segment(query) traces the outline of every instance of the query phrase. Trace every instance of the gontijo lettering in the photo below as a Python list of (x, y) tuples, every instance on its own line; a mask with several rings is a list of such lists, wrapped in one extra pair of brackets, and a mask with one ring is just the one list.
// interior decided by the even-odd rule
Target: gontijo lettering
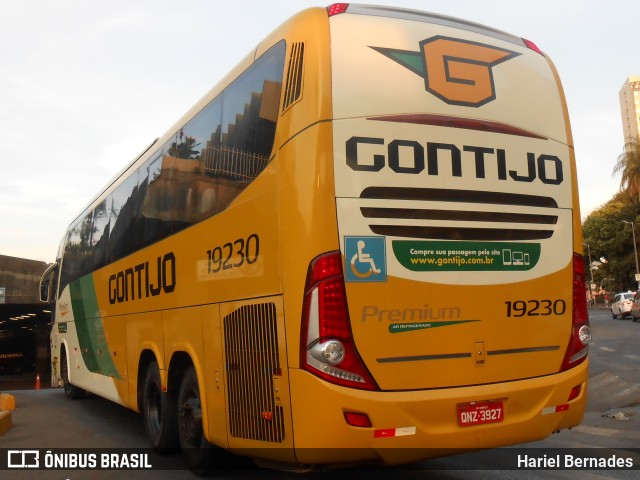
[[(386, 166), (396, 173), (403, 174), (420, 174), (426, 169), (426, 175), (436, 176), (440, 174), (440, 159), (444, 157), (449, 159), (451, 166), (451, 175), (455, 177), (474, 174), (477, 179), (486, 179), (486, 168), (488, 161), (496, 164), (497, 179), (502, 181), (511, 180), (518, 182), (532, 183), (537, 179), (544, 184), (560, 185), (564, 179), (563, 162), (555, 155), (527, 152), (526, 171), (519, 171), (508, 168), (507, 153), (504, 149), (469, 145), (458, 146), (446, 143), (426, 142), (426, 149), (419, 141), (394, 139), (389, 142), (382, 138), (353, 136), (346, 141), (346, 164), (355, 171), (379, 172)], [(363, 155), (365, 145), (367, 153)]]
[(109, 303), (113, 304), (136, 300), (173, 292), (176, 286), (176, 259), (173, 251), (162, 256), (158, 256), (155, 263), (146, 261), (111, 275), (108, 283)]

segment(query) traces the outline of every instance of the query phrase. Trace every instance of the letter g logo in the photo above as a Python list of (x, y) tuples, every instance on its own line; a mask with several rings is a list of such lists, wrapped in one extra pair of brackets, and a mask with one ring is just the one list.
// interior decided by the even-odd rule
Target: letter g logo
[(425, 81), (426, 89), (449, 104), (472, 106), (477, 107), (496, 99), (492, 68), (500, 63), (519, 55), (514, 52), (474, 42), (444, 37), (434, 37), (420, 43), (421, 48), (424, 58), (426, 72)]
[(425, 89), (448, 104), (474, 107), (479, 107), (495, 99), (496, 95), (493, 76), (493, 67), (521, 54), (509, 50), (471, 41), (442, 36), (435, 36), (420, 42), (420, 52), (414, 52), (374, 47), (370, 47), (425, 78)]

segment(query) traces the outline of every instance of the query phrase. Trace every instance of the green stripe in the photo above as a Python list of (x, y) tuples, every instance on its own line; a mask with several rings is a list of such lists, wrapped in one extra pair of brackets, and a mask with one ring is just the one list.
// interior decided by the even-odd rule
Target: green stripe
[(400, 323), (396, 323), (389, 325), (389, 333), (398, 333), (442, 327), (467, 323), (479, 322), (481, 320), (460, 320), (458, 321), (445, 321), (423, 322)]
[(103, 319), (99, 315), (97, 297), (92, 275), (88, 275), (70, 284), (70, 292), (74, 318), (82, 357), (89, 371), (109, 376), (122, 380), (112, 360), (103, 327)]

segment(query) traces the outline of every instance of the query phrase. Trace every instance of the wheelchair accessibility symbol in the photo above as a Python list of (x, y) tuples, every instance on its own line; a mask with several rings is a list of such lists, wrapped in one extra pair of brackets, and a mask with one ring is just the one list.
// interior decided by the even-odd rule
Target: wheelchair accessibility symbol
[(385, 241), (384, 237), (345, 237), (346, 281), (351, 282), (375, 282), (386, 281), (387, 276), (386, 269), (386, 262)]

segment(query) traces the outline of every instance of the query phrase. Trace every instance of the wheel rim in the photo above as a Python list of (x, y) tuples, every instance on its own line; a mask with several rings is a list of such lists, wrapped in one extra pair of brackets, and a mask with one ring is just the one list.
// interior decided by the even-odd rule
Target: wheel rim
[(202, 413), (198, 394), (193, 391), (189, 391), (181, 405), (180, 412), (180, 422), (182, 437), (186, 444), (191, 447), (199, 447), (202, 439)]

